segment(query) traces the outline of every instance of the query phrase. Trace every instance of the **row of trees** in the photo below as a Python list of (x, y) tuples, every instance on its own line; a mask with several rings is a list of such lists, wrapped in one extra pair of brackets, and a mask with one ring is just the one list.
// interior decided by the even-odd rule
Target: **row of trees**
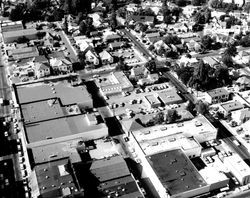
[[(225, 65), (220, 66), (215, 69), (206, 64), (201, 59), (196, 68), (190, 67), (185, 67), (177, 69), (177, 74), (181, 81), (185, 84), (197, 90), (202, 90), (204, 91), (223, 86), (228, 85), (231, 83), (231, 78), (228, 72), (228, 67)], [(223, 56), (226, 57), (231, 57), (233, 56), (228, 54), (233, 53), (235, 53), (227, 49)]]
[(238, 5), (234, 3), (234, 1), (231, 3), (226, 3), (222, 0), (212, 0), (211, 3), (211, 7), (213, 8), (220, 9), (226, 12), (231, 12), (229, 11), (237, 10), (239, 9)]
[(170, 9), (167, 4), (167, 1), (165, 1), (167, 0), (163, 1), (162, 10), (163, 18), (164, 16), (163, 20), (167, 25), (172, 23), (174, 18), (175, 18), (175, 22), (177, 22), (181, 13), (182, 13), (182, 8), (178, 7), (175, 7)]
[(15, 8), (13, 9), (12, 10), (9, 16), (10, 20), (15, 21), (22, 20), (25, 22), (42, 20), (49, 21), (57, 21), (62, 20), (65, 14), (72, 14), (76, 15), (81, 12), (86, 14), (90, 12), (91, 10), (91, 0), (83, 0), (85, 1), (77, 0), (61, 0), (60, 3), (60, 8), (54, 8), (54, 6), (50, 0), (34, 0), (30, 6), (26, 4), (22, 3), (17, 4)]

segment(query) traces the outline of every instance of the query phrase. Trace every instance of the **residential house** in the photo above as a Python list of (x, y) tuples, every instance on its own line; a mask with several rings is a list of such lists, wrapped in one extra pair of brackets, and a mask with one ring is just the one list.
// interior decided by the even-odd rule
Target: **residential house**
[(212, 67), (215, 68), (220, 65), (220, 63), (216, 58), (208, 56), (209, 57), (203, 57), (202, 59), (204, 63), (208, 64)]
[(148, 16), (136, 15), (132, 15), (130, 16), (134, 23), (141, 23), (149, 25), (154, 23), (154, 16)]
[(85, 55), (86, 61), (95, 65), (99, 65), (99, 59), (96, 53), (92, 50), (88, 50)]
[(250, 53), (245, 51), (241, 51), (234, 57), (233, 58), (233, 59), (236, 63), (241, 64), (245, 64), (249, 63), (250, 59)]
[(111, 54), (105, 50), (100, 53), (99, 54), (102, 64), (104, 65), (113, 63), (114, 60)]
[(235, 111), (234, 110), (231, 114), (232, 119), (240, 125), (240, 124), (244, 123), (250, 119), (250, 108), (245, 108)]
[(171, 51), (171, 48), (166, 44), (165, 43), (163, 40), (160, 40), (158, 41), (153, 44), (155, 48), (157, 51), (163, 47), (166, 51)]
[(160, 36), (159, 32), (153, 32), (151, 33), (146, 33), (146, 37), (150, 42), (150, 39), (156, 39), (160, 37)]
[(199, 52), (201, 49), (202, 48), (200, 43), (199, 43), (194, 40), (190, 40), (187, 44), (186, 42), (186, 45), (189, 51), (194, 51)]
[(150, 74), (145, 78), (139, 79), (137, 83), (139, 85), (148, 85), (153, 84), (157, 81), (159, 80), (159, 76), (156, 72), (155, 74)]
[(216, 88), (218, 89), (214, 89), (206, 92), (205, 96), (205, 100), (209, 103), (211, 104), (223, 102), (227, 101), (229, 98), (229, 92), (224, 88)]
[(250, 76), (243, 76), (239, 77), (235, 83), (235, 87), (240, 91), (249, 89), (250, 87)]
[(148, 69), (143, 65), (138, 65), (134, 67), (130, 70), (131, 72), (130, 77), (137, 80), (139, 79), (146, 78), (150, 73)]
[(104, 36), (104, 41), (108, 43), (111, 43), (116, 41), (120, 41), (121, 37), (120, 35), (116, 34), (111, 34)]
[(34, 65), (35, 75), (38, 79), (39, 78), (45, 77), (50, 75), (50, 68), (49, 64), (43, 63), (35, 63)]
[(112, 50), (116, 50), (122, 48), (123, 46), (123, 42), (114, 42), (109, 44), (109, 48)]
[(183, 55), (182, 57), (181, 55), (181, 58), (177, 60), (177, 64), (179, 64), (181, 66), (187, 67), (191, 67), (195, 66), (198, 62), (199, 61), (195, 58), (189, 58)]
[(56, 58), (51, 58), (49, 61), (51, 68), (52, 66), (53, 71), (58, 71), (62, 72), (67, 73), (71, 72), (73, 70), (72, 65), (72, 63), (68, 60), (65, 58), (60, 59)]

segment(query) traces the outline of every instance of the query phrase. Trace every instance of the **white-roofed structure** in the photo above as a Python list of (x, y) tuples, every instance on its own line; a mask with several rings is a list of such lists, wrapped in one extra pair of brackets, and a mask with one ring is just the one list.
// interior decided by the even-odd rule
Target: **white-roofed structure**
[(237, 179), (240, 183), (242, 185), (248, 184), (250, 181), (250, 168), (239, 155), (235, 154), (234, 155), (224, 158), (224, 163), (230, 171)]

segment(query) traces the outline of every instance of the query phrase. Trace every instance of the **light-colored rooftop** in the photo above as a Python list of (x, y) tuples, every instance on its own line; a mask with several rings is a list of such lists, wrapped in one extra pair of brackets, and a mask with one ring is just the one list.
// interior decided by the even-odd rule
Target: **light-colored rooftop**
[(62, 105), (76, 104), (80, 104), (84, 103), (88, 101), (92, 101), (92, 99), (85, 86), (72, 87), (69, 83), (65, 82), (58, 82), (56, 83), (51, 83), (47, 84), (41, 83), (33, 83), (33, 84), (17, 86), (17, 91), (19, 102), (20, 104), (27, 103), (35, 101), (48, 99), (58, 97), (56, 98), (60, 98)]
[(45, 120), (53, 119), (65, 116), (65, 113), (62, 108), (58, 99), (56, 97), (55, 99), (51, 99), (37, 102), (24, 104), (20, 106), (23, 114), (25, 124), (36, 122), (39, 122)]
[[(76, 148), (79, 142), (81, 141), (85, 142), (83, 138), (76, 138), (76, 139), (60, 142), (54, 143), (50, 143), (46, 145), (42, 145), (38, 146), (32, 148), (33, 158), (34, 156), (34, 162), (35, 164), (47, 162), (51, 160), (52, 159), (55, 160), (67, 157), (73, 158), (75, 162), (77, 161), (81, 161), (81, 160)], [(94, 141), (95, 147), (96, 145), (95, 149), (93, 149), (89, 150), (89, 153), (92, 159), (102, 159), (106, 157), (110, 156), (116, 153), (116, 152), (111, 141), (106, 141), (102, 139), (99, 139)], [(50, 156), (54, 157), (50, 158)]]
[(146, 95), (145, 98), (151, 105), (156, 104), (160, 104), (160, 102), (156, 96), (152, 94), (148, 95)]
[(240, 109), (244, 108), (244, 106), (241, 102), (237, 101), (230, 101), (228, 102), (222, 103), (220, 104), (222, 108), (228, 112), (229, 112)]
[(163, 92), (158, 92), (158, 95), (161, 101), (165, 104), (171, 104), (178, 103), (182, 102), (182, 98), (177, 94), (176, 90), (172, 89), (168, 89), (170, 90), (161, 91)]
[(191, 120), (180, 123), (158, 125), (151, 127), (150, 127), (133, 132), (138, 142), (148, 141), (159, 138), (169, 135), (172, 135), (178, 133), (182, 133), (187, 137), (194, 137), (199, 141), (197, 142), (202, 142), (207, 141), (207, 138), (215, 139), (217, 134), (217, 130), (204, 116), (200, 115)]
[[(166, 135), (155, 139), (149, 140), (143, 140), (138, 142), (140, 145), (145, 154), (146, 155), (150, 155), (168, 150), (171, 150), (175, 148), (181, 148), (184, 152), (195, 148), (201, 148), (200, 144), (193, 138), (188, 138), (183, 135), (183, 133), (175, 133), (177, 134)], [(142, 136), (146, 136), (145, 132)]]
[(104, 124), (93, 125), (89, 125), (88, 121), (87, 116), (83, 115), (78, 115), (74, 116), (70, 116), (57, 119), (50, 120), (33, 124), (26, 125), (26, 127), (27, 141), (30, 143), (60, 138), (66, 138), (67, 141), (67, 136), (72, 136), (72, 139), (81, 137), (84, 133), (92, 131), (95, 133), (94, 131), (99, 129), (106, 128), (106, 125)]
[(218, 89), (214, 89), (207, 92), (209, 96), (210, 95), (212, 98), (215, 97), (225, 95), (229, 95), (229, 92), (224, 88), (216, 88)]
[(6, 38), (16, 37), (28, 35), (35, 35), (38, 31), (35, 29), (21, 29), (23, 30), (19, 30), (7, 32), (3, 32), (3, 37)]

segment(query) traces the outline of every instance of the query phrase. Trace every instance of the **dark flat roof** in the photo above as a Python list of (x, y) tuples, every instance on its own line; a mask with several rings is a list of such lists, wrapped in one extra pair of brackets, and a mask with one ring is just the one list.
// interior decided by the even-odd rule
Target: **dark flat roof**
[(131, 174), (124, 160), (121, 156), (115, 156), (113, 157), (100, 160), (94, 160), (91, 165), (90, 169), (91, 173), (97, 177), (100, 182), (103, 182), (111, 180), (117, 178), (123, 177)]
[(124, 198), (143, 198), (143, 197), (136, 184), (134, 179), (133, 179), (131, 175), (124, 177), (105, 182), (105, 185), (101, 184), (97, 187), (99, 191), (104, 195), (99, 197), (102, 198), (106, 198), (109, 194), (111, 195), (117, 193), (118, 193), (119, 197)]
[(175, 150), (172, 150), (148, 156), (147, 155), (147, 159), (151, 165), (162, 184), (168, 191), (172, 195), (178, 194), (187, 191), (193, 190), (202, 187), (207, 186), (207, 184), (201, 176), (195, 167), (189, 159), (183, 152), (180, 148)]
[(57, 194), (59, 193), (60, 195), (60, 191), (55, 192), (54, 190), (59, 188), (60, 189), (67, 189), (71, 191), (69, 192), (74, 192), (76, 188), (77, 189), (72, 176), (67, 170), (67, 165), (69, 161), (66, 157), (65, 159), (61, 159), (56, 161), (51, 161), (47, 163), (35, 166), (34, 171), (35, 169), (37, 180), (41, 194), (47, 193), (49, 192), (53, 192)]

